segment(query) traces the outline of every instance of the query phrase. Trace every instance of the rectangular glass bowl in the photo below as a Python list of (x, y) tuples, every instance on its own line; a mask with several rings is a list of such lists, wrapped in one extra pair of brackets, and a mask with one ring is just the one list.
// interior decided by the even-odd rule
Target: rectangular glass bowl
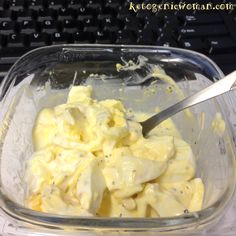
[[(175, 217), (161, 218), (113, 218), (91, 217), (76, 217), (51, 214), (34, 211), (24, 207), (24, 200), (26, 189), (24, 179), (25, 163), (30, 158), (33, 151), (31, 134), (36, 115), (41, 108), (55, 106), (65, 101), (69, 88), (73, 85), (92, 85), (94, 89), (94, 95), (96, 99), (114, 98), (122, 100), (127, 107), (137, 111), (152, 113), (157, 106), (162, 110), (177, 101), (202, 89), (216, 80), (221, 79), (223, 75), (219, 68), (210, 60), (201, 54), (190, 51), (172, 48), (144, 46), (84, 45), (59, 45), (36, 49), (22, 56), (12, 67), (1, 85), (0, 122), (0, 201), (2, 210), (20, 224), (32, 229), (36, 232), (65, 233), (94, 232), (100, 234), (106, 232), (144, 234), (142, 232), (172, 234), (196, 233), (215, 223), (223, 215), (233, 196), (235, 185), (235, 146), (233, 140), (232, 126), (228, 119), (232, 111), (226, 102), (228, 94), (192, 107), (188, 112), (192, 114), (190, 118), (186, 112), (182, 112), (172, 117), (184, 140), (190, 143), (196, 158), (197, 170), (196, 176), (202, 178), (205, 188), (203, 207), (201, 211), (190, 213)], [(221, 113), (226, 125), (224, 132), (218, 134), (212, 127), (212, 123), (217, 113)], [(174, 81), (162, 79), (158, 75), (160, 71), (171, 77)], [(122, 64), (122, 69), (118, 64)]]

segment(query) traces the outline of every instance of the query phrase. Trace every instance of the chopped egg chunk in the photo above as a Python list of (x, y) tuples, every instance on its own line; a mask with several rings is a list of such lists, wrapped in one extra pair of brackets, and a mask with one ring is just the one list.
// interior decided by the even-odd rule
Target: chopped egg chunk
[(128, 119), (128, 112), (120, 101), (112, 99), (98, 101), (92, 98), (92, 86), (75, 86), (70, 89), (66, 103), (50, 108), (44, 108), (38, 113), (32, 134), (34, 147), (34, 152), (31, 159), (27, 163), (25, 178), (28, 188), (26, 200), (26, 206), (34, 210), (56, 214), (80, 216), (125, 217), (165, 217), (176, 216), (201, 209), (204, 195), (204, 186), (200, 178), (195, 178), (195, 159), (190, 145), (183, 140), (170, 119), (164, 122), (153, 130), (148, 137), (143, 137), (141, 125), (135, 120)]

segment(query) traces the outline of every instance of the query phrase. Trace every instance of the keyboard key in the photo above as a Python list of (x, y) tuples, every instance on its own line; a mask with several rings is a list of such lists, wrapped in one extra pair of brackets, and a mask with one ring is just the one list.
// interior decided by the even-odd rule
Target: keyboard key
[(102, 12), (99, 13), (97, 17), (98, 20), (105, 20), (103, 19), (114, 17), (115, 13), (115, 11), (113, 9), (109, 8), (104, 8), (103, 7)]
[(232, 15), (230, 15), (225, 12), (221, 11), (221, 16), (223, 17), (224, 21), (224, 23), (227, 28), (230, 32), (231, 37), (235, 40), (236, 40), (236, 31), (234, 29), (236, 25), (236, 23), (234, 20), (233, 22)]
[(125, 24), (124, 29), (127, 30), (137, 30), (142, 28), (143, 26), (143, 25), (139, 19), (135, 17), (126, 17), (124, 20), (124, 26)]
[(172, 15), (163, 15), (162, 17), (162, 21), (163, 27), (170, 30), (175, 29), (179, 27), (180, 23), (176, 16)]
[(16, 11), (23, 10), (24, 8), (24, 0), (8, 0), (8, 5), (10, 10)]
[(105, 1), (106, 3), (105, 2), (105, 7), (114, 8), (115, 9), (119, 8), (120, 4), (120, 1), (118, 0), (109, 0)]
[(159, 18), (154, 15), (151, 15), (147, 16), (145, 21), (145, 25), (149, 25), (154, 28), (155, 26), (155, 28), (158, 27), (162, 27), (163, 25), (163, 24), (160, 19), (161, 18)]
[(87, 3), (86, 7), (97, 11), (101, 10), (102, 6), (102, 4), (101, 0), (88, 0)]
[(103, 14), (98, 14), (97, 19), (103, 21), (106, 19), (108, 19), (112, 18), (112, 15), (110, 14), (105, 14), (101, 13)]
[(18, 11), (16, 14), (17, 22), (26, 21), (31, 21), (33, 16), (33, 11), (29, 9), (23, 9), (25, 10)]
[(120, 25), (122, 24), (115, 18), (111, 17), (108, 17), (104, 19), (103, 18), (102, 23), (104, 31), (116, 32), (117, 31), (122, 28), (124, 28)]
[[(164, 34), (164, 28), (162, 27), (155, 26), (151, 25), (147, 24), (149, 25), (145, 25), (143, 29), (147, 30), (151, 30), (156, 38), (157, 38)], [(170, 33), (173, 34), (170, 32), (169, 31), (169, 30), (166, 31), (169, 33), (170, 35)]]
[(135, 43), (136, 36), (134, 32), (126, 30), (119, 30), (117, 33), (117, 38), (115, 42), (115, 43), (120, 44), (126, 44)]
[(172, 14), (168, 14), (168, 13), (164, 11), (160, 11), (162, 12), (157, 13), (154, 15), (153, 16), (157, 18), (158, 21), (162, 21), (162, 24), (166, 23), (164, 22), (167, 21), (171, 21), (176, 20), (178, 19), (176, 15)]
[(65, 44), (69, 42), (70, 42), (70, 34), (66, 33), (57, 32), (53, 33), (51, 38), (52, 40), (52, 44)]
[(183, 20), (185, 25), (189, 26), (194, 25), (208, 24), (215, 23), (221, 23), (223, 20), (220, 15), (219, 13), (209, 13), (205, 14), (189, 15), (187, 15), (183, 16), (182, 19)]
[(95, 39), (96, 37), (95, 42), (98, 43), (105, 43), (110, 44), (108, 43), (113, 43), (112, 40), (112, 36), (111, 32), (103, 31), (97, 31), (95, 35)]
[(4, 48), (7, 44), (7, 36), (5, 35), (0, 35), (0, 50), (3, 46)]
[(228, 64), (232, 64), (233, 61), (235, 61), (236, 55), (236, 53), (226, 53), (228, 54), (222, 53), (224, 54), (218, 54), (210, 55), (211, 58), (218, 64), (226, 65), (226, 64), (230, 65)]
[(83, 3), (82, 5), (81, 1), (74, 0), (70, 0), (68, 4), (68, 8), (71, 9), (78, 10), (78, 9), (83, 7)]
[(149, 12), (145, 11), (139, 11), (136, 13), (136, 17), (138, 18), (146, 21), (146, 19), (147, 19), (152, 15), (154, 14), (152, 13), (151, 13), (148, 11)]
[(8, 35), (14, 33), (15, 29), (15, 23), (12, 21), (3, 21), (1, 22), (0, 23), (0, 36), (1, 34)]
[(58, 18), (56, 18), (60, 21), (65, 20), (71, 20), (73, 19), (75, 15), (75, 11), (72, 9), (71, 9), (62, 8), (58, 10)]
[(1, 0), (0, 3), (0, 11), (4, 10), (6, 8), (5, 4), (6, 6), (5, 1)]
[(117, 16), (117, 19), (122, 20), (131, 15), (131, 14), (127, 7), (123, 7), (119, 8)]
[(39, 10), (38, 13), (38, 19), (36, 19), (40, 22), (47, 20), (48, 20), (52, 21), (55, 15), (55, 11), (51, 9), (47, 9), (43, 10)]
[(84, 30), (86, 32), (94, 32), (98, 30), (98, 26), (97, 21), (96, 21), (93, 19), (85, 19), (87, 20), (83, 20)]
[(93, 34), (89, 32), (83, 32), (77, 31), (77, 32), (73, 34), (73, 39), (74, 43), (92, 43), (93, 41)]
[(217, 25), (207, 26), (201, 26), (185, 27), (181, 28), (178, 30), (179, 34), (179, 39), (182, 38), (186, 38), (200, 36), (205, 36), (203, 37), (218, 35), (224, 35), (228, 34), (228, 30), (226, 28), (224, 24), (215, 24)]
[(159, 37), (158, 38), (156, 44), (157, 45), (162, 46), (166, 46), (177, 47), (178, 45), (177, 43), (173, 38), (169, 32), (169, 34), (167, 33), (165, 34), (164, 34)]
[(58, 10), (64, 7), (65, 3), (64, 0), (48, 0), (47, 3), (48, 8), (51, 9)]
[(5, 11), (0, 11), (0, 21), (11, 21), (12, 19), (12, 11), (8, 10), (3, 10)]
[(215, 38), (211, 38), (207, 39), (207, 42), (209, 46), (209, 51), (207, 51), (211, 54), (222, 53), (232, 52), (236, 52), (236, 45), (235, 41), (234, 41), (229, 37), (213, 37)]
[(64, 20), (62, 24), (63, 26), (63, 32), (72, 33), (74, 33), (79, 30), (82, 30), (82, 26), (81, 23), (77, 22), (79, 21), (73, 20)]
[(198, 39), (184, 39), (180, 41), (180, 45), (182, 48), (196, 51), (203, 52), (206, 50), (206, 46), (203, 42), (202, 40), (197, 38)]
[(95, 12), (93, 10), (82, 7), (78, 9), (77, 13), (78, 15), (77, 19), (81, 21), (85, 20), (86, 19), (93, 19), (95, 14)]
[(28, 0), (28, 8), (34, 10), (39, 11), (37, 10), (42, 10), (44, 6), (43, 1), (44, 0)]
[(29, 38), (30, 46), (33, 47), (39, 47), (48, 45), (50, 42), (50, 36), (48, 34), (44, 33), (34, 33), (30, 35)]
[(140, 44), (148, 44), (150, 45), (154, 43), (154, 36), (153, 32), (149, 29), (142, 29), (144, 30), (139, 30), (137, 34), (137, 43)]
[(190, 10), (186, 10), (182, 9), (184, 10), (179, 10), (175, 12), (175, 15), (180, 19), (187, 15), (195, 15), (196, 13), (196, 11)]
[(10, 34), (8, 37), (8, 45), (6, 46), (11, 47), (17, 48), (24, 47), (25, 47), (25, 36), (22, 34)]
[(158, 46), (173, 47), (178, 47), (177, 43), (172, 39), (170, 40), (163, 40), (157, 41), (156, 45)]
[(29, 34), (36, 33), (37, 30), (38, 32), (38, 27), (37, 22), (30, 20), (32, 21), (24, 20), (26, 21), (22, 21), (20, 24), (20, 32), (25, 34)]
[(46, 20), (42, 22), (41, 25), (41, 30), (43, 33), (47, 33), (50, 34), (58, 31), (58, 26), (55, 21), (51, 20)]

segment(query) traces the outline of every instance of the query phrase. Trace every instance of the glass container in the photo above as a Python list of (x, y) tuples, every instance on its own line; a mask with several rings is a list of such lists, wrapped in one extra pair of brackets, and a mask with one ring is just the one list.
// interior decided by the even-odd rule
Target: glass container
[[(172, 118), (184, 140), (191, 144), (196, 159), (197, 169), (196, 176), (202, 178), (205, 188), (203, 207), (201, 211), (168, 218), (112, 218), (67, 216), (51, 214), (34, 211), (25, 207), (24, 202), (26, 191), (26, 183), (24, 182), (25, 164), (32, 154), (32, 130), (37, 112), (44, 107), (52, 107), (65, 101), (69, 88), (73, 85), (92, 85), (94, 89), (94, 97), (99, 100), (109, 98), (119, 99), (123, 101), (126, 107), (139, 111), (153, 113), (156, 106), (161, 110), (200, 90), (223, 77), (223, 73), (211, 60), (201, 54), (191, 51), (173, 48), (142, 46), (104, 45), (59, 45), (36, 49), (24, 55), (15, 63), (6, 76), (1, 86), (0, 117), (0, 168), (1, 173), (0, 182), (0, 202), (2, 210), (17, 224), (33, 232), (44, 235), (48, 233), (57, 235), (64, 234), (117, 234), (121, 233), (139, 235), (148, 234), (172, 234), (176, 235), (193, 234), (205, 230), (217, 222), (224, 213), (232, 200), (235, 187), (235, 149), (233, 127), (230, 121), (233, 111), (230, 105), (236, 97), (233, 92), (197, 105), (187, 111), (179, 113)], [(225, 123), (225, 130), (220, 133), (215, 131), (211, 126), (215, 116), (220, 113)], [(158, 74), (160, 71), (173, 79), (173, 81), (164, 79)]]

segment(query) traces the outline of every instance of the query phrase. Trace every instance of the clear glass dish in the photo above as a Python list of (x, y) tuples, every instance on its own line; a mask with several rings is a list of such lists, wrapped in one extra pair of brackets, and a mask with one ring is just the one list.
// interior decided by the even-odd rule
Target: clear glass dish
[[(87, 45), (61, 45), (41, 48), (30, 52), (20, 58), (10, 70), (1, 86), (0, 121), (1, 121), (0, 144), (1, 177), (0, 200), (2, 210), (20, 224), (32, 229), (36, 232), (57, 232), (56, 235), (62, 232), (72, 233), (85, 232), (96, 232), (100, 234), (104, 232), (131, 232), (140, 233), (147, 232), (172, 233), (176, 234), (193, 233), (200, 231), (213, 224), (223, 215), (233, 196), (235, 185), (235, 148), (233, 140), (232, 125), (229, 121), (231, 111), (226, 102), (228, 95), (202, 103), (190, 109), (191, 118), (184, 112), (174, 115), (173, 120), (184, 139), (191, 144), (196, 157), (197, 167), (197, 176), (202, 178), (205, 185), (205, 192), (203, 208), (200, 212), (191, 213), (176, 217), (162, 218), (120, 218), (74, 217), (43, 213), (24, 208), (24, 199), (26, 188), (23, 177), (26, 162), (33, 152), (31, 134), (34, 121), (38, 111), (43, 107), (49, 107), (64, 102), (68, 89), (73, 84), (93, 84), (95, 97), (98, 99), (113, 98), (122, 100), (126, 106), (138, 111), (153, 112), (156, 106), (162, 109), (195, 92), (222, 78), (223, 74), (215, 64), (203, 55), (190, 51), (172, 48), (141, 46)], [(181, 91), (174, 90), (171, 94), (167, 91), (172, 85), (152, 75), (157, 68), (162, 68), (177, 84)], [(215, 116), (219, 111), (221, 113), (226, 125), (224, 133), (220, 135), (213, 131), (212, 122)], [(116, 63), (124, 65), (123, 69), (118, 72)]]

